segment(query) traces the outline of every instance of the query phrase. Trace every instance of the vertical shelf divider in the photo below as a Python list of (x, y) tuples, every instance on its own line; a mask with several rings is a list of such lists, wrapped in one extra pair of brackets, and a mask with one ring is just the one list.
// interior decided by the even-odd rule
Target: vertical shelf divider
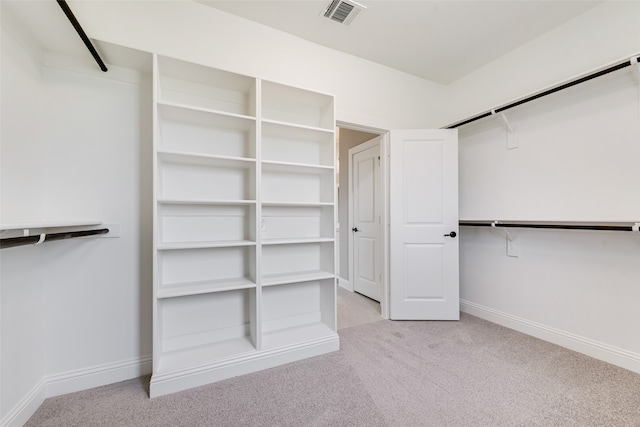
[(255, 95), (256, 129), (255, 135), (256, 151), (256, 178), (255, 182), (256, 188), (256, 217), (255, 226), (257, 247), (256, 248), (256, 281), (257, 285), (256, 296), (257, 300), (256, 315), (257, 320), (256, 331), (256, 343), (259, 351), (263, 350), (262, 337), (262, 273), (262, 237), (261, 233), (262, 213), (262, 187), (261, 183), (262, 169), (262, 113), (261, 109), (262, 89), (262, 79), (256, 78), (255, 89)]

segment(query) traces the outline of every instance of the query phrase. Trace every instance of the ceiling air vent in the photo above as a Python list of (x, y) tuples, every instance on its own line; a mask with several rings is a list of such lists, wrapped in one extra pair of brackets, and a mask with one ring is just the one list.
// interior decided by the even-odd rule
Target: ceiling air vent
[(366, 7), (354, 1), (340, 0), (333, 0), (322, 13), (324, 17), (345, 25), (349, 25), (361, 10), (365, 9)]

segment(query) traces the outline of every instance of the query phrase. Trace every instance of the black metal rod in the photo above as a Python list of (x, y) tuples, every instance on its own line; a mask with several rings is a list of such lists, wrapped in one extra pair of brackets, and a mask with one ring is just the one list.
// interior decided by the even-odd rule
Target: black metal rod
[[(101, 234), (105, 234), (109, 232), (109, 228), (104, 228), (102, 229), (90, 230), (66, 232), (46, 234), (43, 242), (53, 241)], [(40, 234), (37, 235), (2, 239), (0, 239), (0, 249), (39, 243), (40, 241)]]
[(613, 231), (634, 231), (633, 226), (629, 225), (625, 226), (619, 225), (608, 225), (586, 224), (579, 225), (577, 224), (555, 224), (533, 223), (517, 223), (485, 222), (459, 222), (459, 226), (485, 227), (506, 228), (522, 228), (545, 229), (586, 230)]
[(499, 113), (523, 104), (577, 85), (585, 82), (622, 69), (632, 65), (634, 63), (630, 60), (617, 64), (560, 85), (543, 91), (520, 100), (511, 103), (488, 112), (477, 115), (446, 127), (448, 129), (456, 128), (492, 115), (494, 112)]
[(105, 64), (102, 60), (92, 43), (75, 17), (73, 13), (68, 5), (65, 0), (57, 0), (57, 2), (62, 9), (69, 20), (86, 46), (97, 63), (103, 72), (107, 72), (108, 70)]

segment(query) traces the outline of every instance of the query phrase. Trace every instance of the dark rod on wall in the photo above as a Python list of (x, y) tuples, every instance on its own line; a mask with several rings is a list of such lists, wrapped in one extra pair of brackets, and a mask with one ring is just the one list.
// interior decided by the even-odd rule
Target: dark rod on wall
[(105, 234), (109, 232), (109, 228), (102, 228), (102, 229), (78, 231), (44, 234), (44, 239), (41, 234), (30, 236), (0, 239), (0, 249), (39, 243), (59, 240), (63, 240), (72, 238), (90, 236), (92, 235)]
[(633, 65), (636, 65), (640, 57), (637, 57), (631, 60), (627, 60), (623, 62), (589, 74), (584, 76), (560, 85), (543, 91), (525, 98), (495, 109), (464, 120), (446, 127), (448, 129), (456, 128), (481, 119), (490, 116), (495, 113), (499, 113), (509, 109), (537, 99), (557, 92), (568, 88), (602, 76)]
[(108, 70), (105, 64), (102, 60), (92, 43), (75, 17), (65, 0), (57, 0), (57, 2), (62, 9), (69, 20), (86, 46), (97, 63), (103, 72), (107, 72)]
[(488, 227), (505, 228), (523, 228), (546, 229), (586, 230), (615, 231), (637, 231), (633, 225), (612, 225), (590, 224), (563, 224), (541, 223), (524, 223), (496, 222), (492, 221), (480, 222), (473, 221), (469, 222), (461, 221), (458, 226)]

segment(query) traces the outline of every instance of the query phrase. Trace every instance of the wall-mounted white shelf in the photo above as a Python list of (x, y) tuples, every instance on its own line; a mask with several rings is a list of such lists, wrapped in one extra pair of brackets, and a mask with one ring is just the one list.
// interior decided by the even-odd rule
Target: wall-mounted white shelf
[(640, 221), (532, 221), (526, 220), (522, 221), (516, 220), (467, 220), (459, 219), (460, 226), (488, 227), (503, 228), (519, 228), (559, 230), (581, 230), (604, 231), (628, 231), (639, 232)]
[(154, 58), (155, 131), (154, 136), (154, 353), (150, 393), (152, 397), (339, 349), (336, 327), (335, 248), (335, 136), (334, 100), (331, 96), (158, 56)]
[(10, 222), (0, 223), (0, 231), (11, 230), (49, 229), (58, 228), (82, 227), (102, 225), (102, 221), (98, 220), (44, 220), (42, 221)]

